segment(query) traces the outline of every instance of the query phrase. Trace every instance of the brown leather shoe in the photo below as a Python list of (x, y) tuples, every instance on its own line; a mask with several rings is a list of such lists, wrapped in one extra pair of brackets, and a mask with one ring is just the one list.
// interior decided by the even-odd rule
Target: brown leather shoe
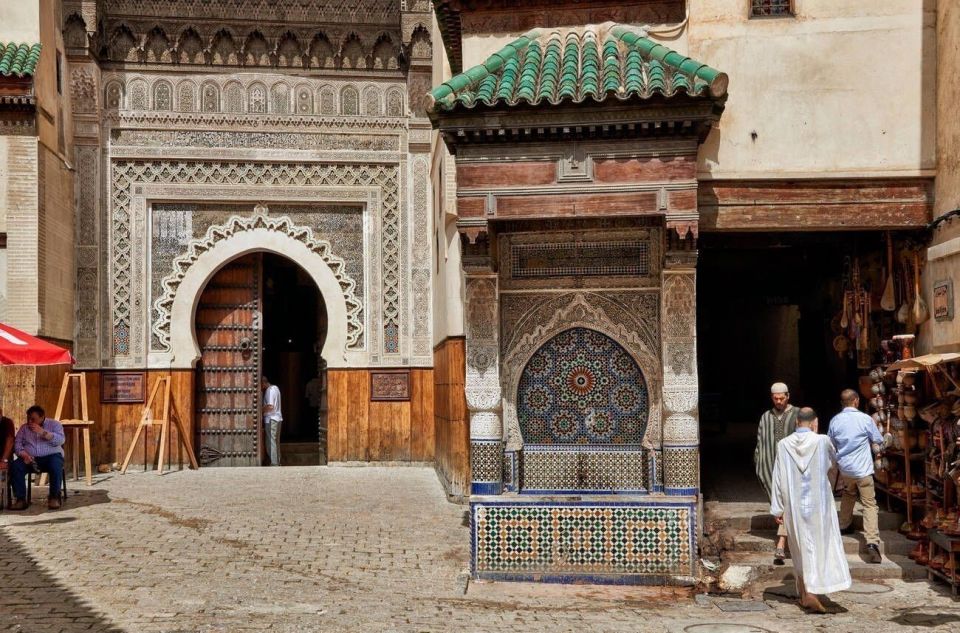
[(50, 497), (48, 500), (48, 509), (53, 510), (60, 509), (61, 505), (61, 501), (59, 497)]
[(27, 509), (28, 505), (25, 499), (17, 499), (11, 503), (8, 509), (12, 511), (22, 511)]

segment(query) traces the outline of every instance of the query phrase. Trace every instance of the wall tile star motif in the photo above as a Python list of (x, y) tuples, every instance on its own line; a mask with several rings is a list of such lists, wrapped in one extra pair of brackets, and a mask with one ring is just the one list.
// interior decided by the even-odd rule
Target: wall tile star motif
[(517, 415), (525, 444), (640, 444), (646, 427), (649, 405), (646, 381), (637, 363), (620, 345), (604, 334), (585, 328), (577, 327), (562, 332), (548, 341), (534, 353), (521, 374), (517, 400)]

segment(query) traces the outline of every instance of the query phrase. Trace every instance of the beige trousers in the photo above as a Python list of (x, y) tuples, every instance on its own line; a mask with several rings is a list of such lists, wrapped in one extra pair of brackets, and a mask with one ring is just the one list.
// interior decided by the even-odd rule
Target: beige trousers
[(788, 536), (788, 534), (786, 528), (784, 524), (778, 524), (777, 529), (777, 537), (784, 537)]
[(839, 525), (841, 530), (846, 529), (852, 523), (854, 506), (858, 496), (863, 509), (864, 538), (868, 544), (875, 544), (879, 546), (880, 540), (878, 525), (878, 516), (879, 512), (875, 494), (874, 480), (872, 474), (862, 478), (842, 477), (844, 486), (839, 515)]

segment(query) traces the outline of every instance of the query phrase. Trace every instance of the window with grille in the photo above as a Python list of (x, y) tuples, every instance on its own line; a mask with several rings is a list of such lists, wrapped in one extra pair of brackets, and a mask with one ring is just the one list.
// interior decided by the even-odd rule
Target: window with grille
[(789, 16), (793, 16), (792, 4), (792, 0), (751, 0), (751, 10), (750, 17), (768, 17)]

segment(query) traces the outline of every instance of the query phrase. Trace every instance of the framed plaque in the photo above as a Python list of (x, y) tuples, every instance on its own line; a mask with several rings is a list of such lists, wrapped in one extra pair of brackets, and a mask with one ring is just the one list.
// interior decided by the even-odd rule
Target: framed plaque
[(410, 372), (406, 369), (398, 369), (396, 370), (379, 370), (371, 371), (371, 401), (410, 401)]
[(954, 309), (953, 284), (951, 279), (934, 281), (933, 292), (933, 313), (936, 321), (947, 321), (953, 319)]
[(145, 402), (146, 378), (145, 372), (102, 372), (101, 377), (101, 403), (141, 403)]

